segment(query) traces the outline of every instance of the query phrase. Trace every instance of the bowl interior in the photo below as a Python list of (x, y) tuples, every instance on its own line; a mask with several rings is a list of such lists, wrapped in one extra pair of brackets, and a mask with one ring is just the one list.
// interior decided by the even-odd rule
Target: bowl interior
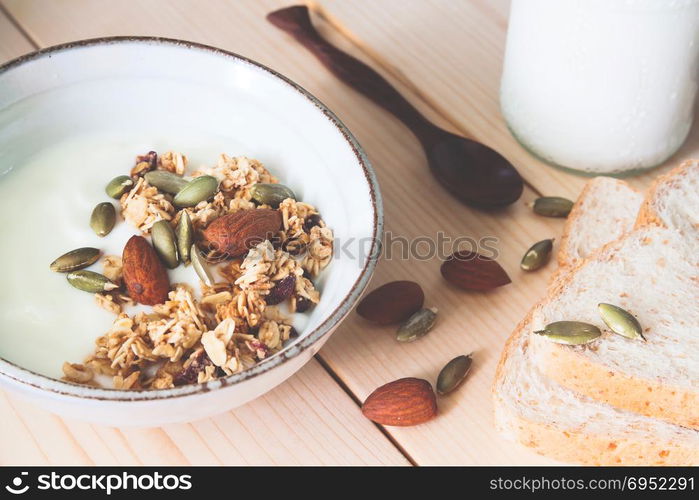
[[(49, 278), (48, 263), (63, 251), (79, 246), (98, 246), (82, 240), (61, 222), (77, 216), (87, 218), (94, 203), (107, 200), (102, 191), (108, 180), (129, 170), (135, 155), (149, 151), (177, 150), (189, 155), (190, 165), (214, 164), (220, 152), (257, 158), (283, 183), (289, 185), (301, 200), (315, 205), (335, 234), (335, 258), (316, 283), (322, 294), (322, 302), (308, 314), (296, 319), (301, 334), (292, 350), (309, 344), (341, 320), (366, 285), (376, 253), (376, 235), (380, 228), (380, 201), (373, 174), (355, 141), (331, 113), (296, 86), (263, 67), (233, 55), (188, 44), (156, 40), (136, 39), (74, 45), (9, 66), (0, 75), (0, 183), (13, 183), (14, 205), (31, 196), (31, 184), (61, 182), (63, 165), (79, 165), (79, 175), (65, 167), (74, 176), (75, 194), (69, 188), (60, 204), (54, 198), (43, 208), (53, 216), (35, 229), (43, 234), (41, 250), (31, 243), (23, 253), (22, 272), (9, 275), (9, 280), (32, 278), (43, 284), (26, 297), (0, 293), (1, 301), (48, 303), (56, 293), (70, 294), (70, 307), (96, 307), (90, 294), (74, 293), (63, 280)], [(55, 328), (57, 335), (51, 340), (34, 339), (31, 349), (18, 348), (14, 333), (0, 328), (0, 358), (26, 369), (57, 378), (63, 361), (54, 354), (68, 342), (73, 350), (91, 351), (94, 339), (103, 333), (101, 319), (87, 329), (79, 314), (69, 313)], [(19, 224), (8, 200), (0, 201), (0, 221), (16, 229), (31, 227), (23, 237), (30, 243), (36, 240), (31, 219)], [(11, 325), (18, 317), (17, 307), (0, 307), (0, 325)], [(38, 307), (36, 322), (56, 322), (59, 318), (43, 317)], [(72, 336), (65, 330), (76, 325), (86, 334)], [(2, 248), (17, 244), (17, 239), (7, 238)], [(107, 251), (121, 253), (118, 247)]]

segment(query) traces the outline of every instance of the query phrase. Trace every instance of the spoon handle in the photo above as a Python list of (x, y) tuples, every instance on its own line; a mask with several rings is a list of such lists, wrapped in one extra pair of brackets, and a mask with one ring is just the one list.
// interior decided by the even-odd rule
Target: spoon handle
[(325, 40), (312, 25), (307, 6), (293, 6), (275, 11), (267, 15), (267, 20), (282, 30), (287, 32), (318, 58), (320, 62), (342, 81), (361, 93), (391, 113), (403, 122), (423, 144), (430, 144), (435, 135), (443, 131), (427, 119), (388, 82), (381, 75), (364, 63), (335, 47)]

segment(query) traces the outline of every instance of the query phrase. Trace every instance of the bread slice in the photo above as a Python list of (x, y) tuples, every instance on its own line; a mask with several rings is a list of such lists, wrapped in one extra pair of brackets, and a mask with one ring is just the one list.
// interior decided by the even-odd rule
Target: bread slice
[[(699, 463), (699, 432), (620, 409), (570, 389), (584, 389), (593, 394), (600, 390), (605, 391), (610, 385), (590, 381), (586, 367), (560, 359), (543, 362), (548, 377), (539, 372), (541, 360), (532, 360), (531, 336), (533, 315), (537, 314), (535, 309), (513, 333), (503, 352), (494, 385), (496, 424), (504, 434), (542, 454), (561, 460), (589, 464), (652, 464), (674, 465)], [(669, 174), (658, 179), (651, 188), (641, 208), (642, 196), (622, 181), (608, 178), (596, 178), (589, 181), (568, 217), (563, 239), (560, 243), (558, 280), (553, 283), (553, 294), (561, 293), (570, 277), (565, 278), (570, 269), (581, 264), (597, 250), (605, 255), (598, 259), (614, 258), (610, 255), (620, 243), (612, 243), (602, 249), (596, 249), (593, 245), (603, 246), (630, 231), (635, 218), (637, 227), (660, 225), (686, 227), (673, 222), (674, 213), (687, 213), (693, 193), (697, 193), (694, 171), (698, 162), (686, 162)], [(620, 398), (626, 402), (620, 405), (637, 409), (629, 404), (629, 383), (606, 371), (607, 378), (614, 379), (613, 385), (623, 391), (604, 399), (613, 403)], [(696, 401), (684, 400), (665, 384), (658, 392), (661, 396), (655, 403), (668, 395), (677, 399), (674, 406), (681, 408), (697, 408)], [(686, 180), (686, 189), (679, 187), (686, 202), (676, 200), (668, 188), (678, 184), (678, 179)], [(630, 401), (648, 401), (639, 397), (638, 389), (646, 390), (644, 396), (653, 395), (648, 386), (639, 385), (636, 379), (631, 384), (637, 393)], [(684, 357), (676, 349), (668, 356), (666, 352), (655, 363), (672, 362), (674, 356)], [(601, 276), (592, 286), (606, 283), (611, 278)], [(691, 212), (681, 219), (696, 221), (696, 212)], [(565, 350), (555, 344), (547, 343), (543, 347)], [(623, 277), (631, 273), (622, 264)], [(568, 387), (558, 384), (555, 380), (563, 381)], [(694, 374), (687, 381), (698, 380)], [(568, 348), (573, 352), (584, 348)], [(654, 237), (664, 235), (660, 230)], [(638, 209), (638, 218), (633, 212)]]
[[(676, 230), (654, 226), (640, 228), (602, 249), (573, 272), (559, 280), (548, 296), (535, 310), (532, 316), (532, 331), (541, 330), (549, 323), (561, 320), (582, 321), (597, 325), (604, 335), (589, 345), (574, 347), (556, 344), (539, 335), (531, 334), (531, 347), (536, 365), (544, 375), (571, 389), (611, 405), (699, 430), (699, 306), (699, 244), (691, 244)], [(634, 314), (643, 326), (647, 341), (629, 339), (609, 331), (600, 318), (597, 307), (600, 302), (615, 304)]]
[(493, 388), (496, 426), (504, 436), (532, 448), (539, 453), (562, 461), (595, 465), (689, 465), (699, 463), (699, 432), (611, 407), (564, 388), (552, 380), (542, 376), (533, 362), (529, 348), (530, 317), (527, 317), (517, 328), (506, 344), (499, 363)]
[(636, 227), (647, 225), (660, 225), (673, 228), (688, 236), (692, 235), (696, 239), (699, 228), (699, 160), (688, 160), (666, 174), (658, 177), (651, 186), (639, 211), (636, 223)]
[(595, 306), (602, 301), (615, 304), (635, 314), (647, 331), (647, 342), (633, 341), (609, 332), (601, 339), (586, 347), (573, 348), (550, 343), (545, 338), (534, 336), (532, 346), (538, 367), (543, 373), (567, 387), (611, 405), (699, 430), (699, 249), (699, 237), (696, 231), (699, 212), (699, 162), (691, 161), (658, 178), (648, 192), (640, 212), (636, 230), (599, 251), (570, 274), (558, 279), (553, 285), (547, 298), (533, 315), (532, 328), (540, 329), (550, 322), (566, 319), (585, 321), (604, 327)]
[(608, 177), (595, 177), (586, 183), (566, 221), (558, 252), (558, 262), (561, 269), (574, 266), (605, 244), (618, 238), (632, 229), (643, 200), (643, 195), (624, 181)]

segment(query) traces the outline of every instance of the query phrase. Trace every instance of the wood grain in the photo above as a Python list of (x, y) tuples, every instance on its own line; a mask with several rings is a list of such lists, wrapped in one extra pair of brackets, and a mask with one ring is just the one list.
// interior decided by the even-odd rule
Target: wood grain
[[(356, 404), (316, 361), (312, 360), (306, 367), (288, 381), (263, 397), (239, 409), (205, 421), (148, 429), (113, 429), (62, 419), (0, 391), (0, 414), (4, 423), (0, 428), (0, 464), (94, 464), (105, 465), (128, 464), (164, 464), (168, 465), (201, 464), (409, 464), (404, 457), (376, 427), (362, 416)], [(1, 62), (32, 50), (32, 46), (0, 12)]]
[(117, 429), (63, 419), (0, 391), (0, 414), (4, 423), (0, 428), (0, 464), (113, 465), (139, 464), (152, 465), (214, 465), (219, 464), (238, 465), (309, 464), (318, 465), (409, 464), (401, 454), (372, 423), (363, 418), (357, 406), (314, 359), (291, 379), (264, 396), (236, 410), (208, 419), (191, 423), (169, 425), (161, 428), (129, 428)]
[[(518, 269), (520, 256), (533, 242), (561, 234), (562, 221), (534, 216), (526, 205), (537, 193), (527, 188), (520, 203), (495, 213), (468, 209), (447, 195), (428, 173), (420, 146), (397, 120), (337, 81), (313, 57), (264, 20), (265, 13), (290, 3), (270, 0), (237, 2), (218, 0), (195, 4), (186, 0), (135, 2), (3, 0), (5, 7), (42, 46), (83, 38), (113, 35), (144, 34), (189, 39), (235, 51), (269, 65), (303, 85), (333, 109), (357, 136), (377, 170), (385, 204), (387, 237), (384, 258), (378, 266), (372, 288), (396, 278), (418, 281), (426, 292), (426, 305), (440, 309), (437, 328), (421, 341), (403, 346), (394, 340), (394, 328), (370, 326), (353, 312), (321, 351), (320, 359), (360, 401), (378, 386), (400, 377), (415, 376), (434, 381), (441, 367), (454, 356), (474, 351), (474, 368), (466, 384), (438, 402), (441, 415), (429, 423), (412, 428), (385, 428), (410, 458), (418, 464), (535, 464), (551, 462), (501, 439), (493, 428), (490, 392), (495, 366), (506, 337), (532, 304), (543, 294), (553, 264), (538, 273), (525, 274)], [(369, 422), (355, 419), (358, 409), (315, 361), (287, 383), (246, 407), (213, 419), (150, 431), (124, 431), (67, 423), (62, 428), (48, 417), (35, 415), (19, 404), (0, 400), (0, 411), (23, 416), (12, 428), (35, 446), (21, 456), (25, 463), (74, 459), (102, 463), (187, 463), (401, 463), (402, 457)], [(360, 2), (322, 3), (333, 18), (333, 24), (319, 27), (331, 42), (374, 66), (429, 118), (445, 128), (471, 134), (505, 153), (539, 191), (575, 197), (583, 181), (532, 160), (505, 134), (497, 108), (497, 86), (507, 6), (501, 1), (441, 2), (435, 12), (424, 2)], [(470, 237), (481, 246), (494, 245), (500, 261), (514, 283), (490, 293), (468, 293), (447, 285), (439, 274), (440, 259), (428, 244), (428, 239)], [(55, 443), (67, 447), (65, 455), (44, 447), (55, 442), (34, 421), (71, 435)], [(446, 58), (455, 57), (460, 65), (474, 64), (465, 74), (445, 67)], [(414, 245), (408, 259), (400, 255), (403, 240)], [(451, 252), (445, 242), (442, 258)], [(97, 435), (101, 443), (86, 443)], [(8, 432), (1, 439), (18, 439)]]
[[(190, 15), (191, 2), (146, 2), (136, 11), (114, 1), (107, 8), (103, 2), (80, 1), (70, 10), (49, 2), (8, 1), (4, 4), (42, 46), (80, 38), (135, 33), (187, 38), (236, 51), (265, 63), (291, 77), (327, 103), (359, 138), (377, 169), (383, 192), (388, 232), (412, 242), (418, 237), (467, 236), (478, 240), (484, 237), (497, 237), (501, 263), (515, 279), (514, 285), (490, 294), (470, 294), (445, 286), (439, 273), (439, 258), (402, 260), (397, 254), (383, 260), (373, 283), (408, 277), (421, 283), (427, 294), (429, 305), (441, 308), (440, 325), (429, 337), (409, 346), (396, 345), (390, 328), (373, 328), (359, 321), (353, 313), (321, 352), (321, 356), (359, 399), (387, 381), (404, 376), (419, 376), (433, 380), (443, 364), (457, 354), (475, 350), (476, 367), (467, 386), (440, 402), (442, 415), (432, 423), (410, 429), (387, 429), (412, 459), (419, 463), (531, 463), (543, 460), (500, 439), (493, 430), (489, 392), (494, 366), (505, 338), (534, 299), (545, 290), (546, 274), (520, 275), (517, 264), (521, 253), (534, 241), (557, 234), (562, 222), (534, 217), (523, 204), (535, 196), (527, 190), (521, 203), (494, 214), (469, 210), (450, 198), (427, 173), (420, 147), (399, 122), (335, 80), (313, 57), (289, 42), (288, 37), (267, 25), (263, 15), (280, 4), (270, 1), (249, 3), (247, 10), (229, 2), (207, 2), (207, 9)], [(262, 451), (250, 433), (241, 433), (237, 442), (250, 443), (244, 449), (256, 451), (258, 460), (289, 459), (281, 445)], [(398, 82), (399, 88), (439, 124), (449, 124)], [(227, 432), (231, 416), (214, 419), (216, 429)], [(333, 40), (333, 32), (323, 33), (342, 48), (352, 51), (344, 39)], [(240, 454), (226, 454), (227, 460), (240, 460)], [(93, 19), (91, 23), (78, 22), (85, 17)], [(465, 439), (454, 440), (455, 433)]]
[(334, 46), (321, 36), (312, 23), (309, 9), (305, 6), (295, 6), (275, 11), (267, 16), (268, 21), (292, 36), (303, 46), (316, 56), (324, 66), (342, 82), (365, 96), (403, 122), (422, 144), (432, 173), (447, 191), (469, 206), (488, 209), (508, 206), (519, 199), (523, 190), (523, 181), (519, 173), (503, 156), (479, 142), (452, 133), (438, 127), (428, 120), (401, 94), (385, 79), (368, 65)]
[[(548, 166), (531, 155), (511, 137), (499, 109), (499, 89), (510, 0), (476, 0), (455, 2), (451, 0), (383, 0), (377, 3), (370, 0), (315, 0), (310, 3), (315, 10), (331, 21), (333, 25), (385, 69), (387, 73), (420, 90), (428, 102), (461, 131), (493, 147), (512, 161), (529, 183), (542, 194), (575, 197), (586, 179)], [(678, 164), (682, 159), (699, 156), (699, 127), (695, 126), (682, 149), (659, 168), (628, 180), (636, 187), (645, 188), (654, 177)]]
[(16, 28), (11, 20), (0, 9), (0, 64), (34, 50), (32, 43)]

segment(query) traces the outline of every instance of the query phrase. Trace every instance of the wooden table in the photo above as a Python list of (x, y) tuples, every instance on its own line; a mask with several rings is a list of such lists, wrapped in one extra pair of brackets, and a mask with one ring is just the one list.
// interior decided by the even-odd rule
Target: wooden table
[[(315, 22), (332, 42), (375, 66), (417, 106), (441, 125), (491, 145), (512, 160), (528, 184), (520, 202), (496, 215), (468, 209), (450, 198), (426, 172), (425, 160), (417, 142), (396, 120), (336, 80), (307, 52), (264, 20), (265, 13), (290, 3), (276, 0), (122, 0), (0, 0), (0, 59), (4, 61), (41, 47), (79, 39), (115, 35), (151, 35), (194, 40), (246, 55), (285, 74), (315, 94), (340, 116), (362, 143), (378, 173), (385, 204), (387, 232), (407, 237), (446, 235), (498, 238), (499, 260), (513, 279), (513, 284), (488, 294), (465, 293), (446, 286), (439, 273), (440, 260), (381, 260), (371, 286), (397, 279), (413, 279), (424, 287), (427, 305), (440, 308), (439, 325), (429, 336), (413, 344), (397, 345), (391, 328), (371, 327), (352, 313), (313, 361), (283, 385), (244, 407), (207, 420), (152, 429), (116, 429), (64, 420), (0, 392), (0, 464), (545, 464), (553, 462), (500, 438), (493, 428), (490, 388), (500, 351), (507, 336), (535, 300), (543, 294), (553, 263), (542, 273), (522, 274), (517, 267), (522, 253), (533, 241), (561, 235), (562, 221), (533, 216), (525, 204), (541, 194), (576, 197), (585, 180), (548, 167), (527, 154), (509, 135), (498, 109), (498, 90), (509, 2), (505, 0), (322, 0), (311, 3)], [(467, 383), (455, 393), (439, 400), (439, 418), (414, 428), (381, 428), (363, 418), (358, 406), (373, 389), (398, 377), (413, 376), (434, 380), (444, 363), (454, 356), (474, 351), (475, 366)], [(698, 152), (699, 140), (696, 129), (681, 152), (669, 164)], [(641, 188), (649, 183), (650, 174), (630, 181)]]

